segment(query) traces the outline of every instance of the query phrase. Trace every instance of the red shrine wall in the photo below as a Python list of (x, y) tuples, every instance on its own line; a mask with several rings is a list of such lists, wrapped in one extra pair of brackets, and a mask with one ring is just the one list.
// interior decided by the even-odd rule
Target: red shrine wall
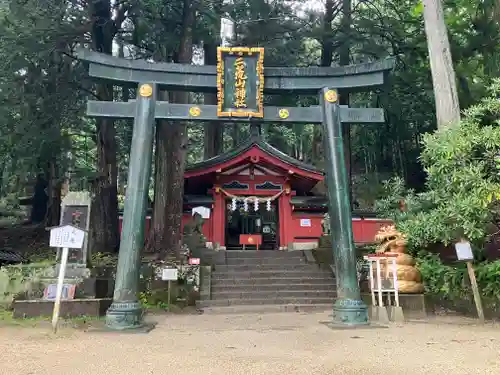
[(323, 215), (315, 213), (308, 214), (298, 213), (293, 213), (291, 223), (293, 238), (292, 242), (298, 242), (296, 243), (316, 241), (320, 238), (323, 233), (323, 229), (322, 225)]
[[(315, 213), (293, 213), (289, 204), (291, 221), (288, 223), (281, 219), (279, 225), (282, 239), (279, 246), (287, 246), (291, 243), (303, 244), (318, 243), (319, 239), (323, 233), (322, 225), (323, 215)], [(355, 242), (359, 244), (372, 243), (376, 234), (381, 227), (392, 224), (390, 220), (374, 218), (358, 218), (354, 217), (352, 221), (353, 234)], [(214, 216), (212, 210), (210, 219), (205, 220), (202, 230), (208, 242), (219, 242), (223, 247), (224, 241), (224, 227), (217, 223), (213, 220)], [(182, 228), (191, 218), (190, 213), (184, 213), (182, 219)], [(149, 233), (151, 216), (147, 216), (145, 223), (145, 233)], [(120, 215), (119, 222), (119, 229), (121, 234), (122, 226), (122, 218)], [(280, 217), (288, 217), (283, 215), (282, 208), (280, 208)]]
[[(291, 223), (291, 228), (290, 232), (293, 233), (293, 239), (289, 242), (300, 243), (318, 243), (319, 239), (323, 233), (323, 227), (322, 225), (323, 215), (316, 213), (293, 213)], [(355, 243), (359, 244), (374, 243), (375, 236), (380, 228), (392, 224), (390, 220), (375, 218), (365, 218), (353, 217), (352, 222), (353, 235)]]

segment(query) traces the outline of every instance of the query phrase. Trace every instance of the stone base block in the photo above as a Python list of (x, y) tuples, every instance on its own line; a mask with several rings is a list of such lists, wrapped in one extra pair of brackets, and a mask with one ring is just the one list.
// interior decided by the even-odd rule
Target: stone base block
[[(427, 312), (426, 307), (425, 298), (424, 294), (399, 294), (399, 303), (403, 310), (406, 319), (418, 319), (418, 320), (427, 318)], [(372, 305), (371, 293), (361, 293), (361, 297), (364, 302), (368, 305)], [(384, 295), (384, 303), (387, 303), (387, 299)], [(391, 304), (394, 305), (394, 301), (391, 301)]]
[(388, 312), (386, 307), (382, 306), (371, 306), (370, 305), (369, 310), (370, 321), (380, 324), (387, 324), (390, 322)]
[(388, 314), (389, 318), (390, 321), (398, 323), (403, 323), (405, 320), (403, 309), (400, 305), (399, 307), (393, 306), (388, 306), (387, 309)]
[[(68, 278), (63, 279), (65, 284), (72, 284), (76, 285), (75, 297), (84, 299), (91, 298), (89, 299), (95, 298), (99, 299), (102, 298), (111, 298), (113, 294), (114, 284), (114, 280), (107, 278), (96, 278), (92, 277), (86, 278)], [(40, 280), (45, 287), (51, 284), (57, 284), (57, 278), (45, 278)], [(35, 299), (42, 296), (31, 296), (27, 297)]]
[[(93, 317), (104, 316), (112, 302), (112, 298), (102, 298), (98, 299), (80, 299), (66, 300), (61, 302), (60, 318), (69, 318), (85, 316)], [(18, 300), (13, 303), (14, 312), (13, 313), (14, 318), (50, 317), (52, 314), (54, 305), (54, 301), (40, 300)]]

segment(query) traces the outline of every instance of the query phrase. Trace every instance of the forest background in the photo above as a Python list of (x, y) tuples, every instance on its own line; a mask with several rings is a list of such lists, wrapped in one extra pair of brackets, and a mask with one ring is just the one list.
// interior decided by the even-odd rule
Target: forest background
[[(216, 47), (222, 44), (265, 47), (265, 66), (334, 66), (360, 63), (394, 57), (397, 65), (383, 87), (371, 93), (342, 95), (342, 103), (355, 107), (380, 107), (385, 110), (386, 122), (380, 125), (353, 125), (343, 131), (350, 156), (348, 165), (352, 178), (353, 195), (360, 209), (371, 210), (383, 191), (383, 181), (397, 174), (410, 187), (422, 192), (426, 185), (426, 174), (420, 159), (423, 135), (436, 130), (435, 105), (421, 2), (414, 0), (329, 0), (313, 2), (270, 0), (14, 0), (0, 3), (0, 217), (7, 222), (17, 221), (18, 197), (32, 195), (37, 186), (48, 191), (48, 209), (43, 222), (48, 225), (58, 222), (62, 184), (69, 178), (71, 190), (90, 189), (94, 195), (92, 218), (93, 251), (118, 251), (118, 213), (123, 203), (132, 130), (132, 121), (86, 118), (85, 109), (87, 99), (127, 101), (135, 97), (135, 88), (114, 86), (90, 81), (85, 65), (75, 59), (75, 49), (83, 47), (118, 56), (159, 61), (216, 65)], [(160, 252), (179, 252), (183, 182), (182, 176), (185, 166), (226, 151), (247, 137), (249, 130), (246, 124), (211, 124), (172, 123), (158, 122), (155, 140), (155, 160), (150, 195), (154, 210), (153, 225), (147, 247)], [(444, 0), (444, 6), (461, 108), (466, 109), (480, 102), (500, 70), (500, 2), (492, 0)], [(262, 129), (265, 140), (284, 152), (308, 163), (323, 167), (322, 130), (312, 125), (265, 124)], [(173, 102), (214, 103), (215, 95), (171, 92), (161, 94)], [(291, 95), (266, 98), (266, 104), (298, 106), (315, 104), (316, 97)], [(221, 36), (221, 24), (233, 26), (226, 41)]]

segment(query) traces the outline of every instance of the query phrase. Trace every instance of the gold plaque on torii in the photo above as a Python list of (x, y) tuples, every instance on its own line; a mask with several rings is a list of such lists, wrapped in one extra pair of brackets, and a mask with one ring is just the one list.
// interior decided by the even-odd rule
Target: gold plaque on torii
[(264, 93), (264, 48), (256, 47), (252, 48), (244, 47), (218, 47), (217, 52), (217, 117), (247, 117), (264, 118), (264, 113), (263, 99)]

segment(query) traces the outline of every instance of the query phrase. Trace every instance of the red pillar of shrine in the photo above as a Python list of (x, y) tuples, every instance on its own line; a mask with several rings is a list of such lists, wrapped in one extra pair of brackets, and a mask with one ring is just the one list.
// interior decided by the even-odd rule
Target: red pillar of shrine
[(213, 224), (212, 230), (213, 238), (212, 240), (214, 248), (217, 242), (220, 246), (225, 246), (225, 200), (224, 196), (219, 187), (215, 187), (213, 194), (214, 194), (214, 204), (212, 226)]
[(279, 247), (286, 247), (293, 241), (292, 224), (292, 210), (290, 201), (291, 195), (291, 191), (289, 186), (286, 186), (284, 194), (281, 195), (279, 199), (279, 214), (280, 242)]

